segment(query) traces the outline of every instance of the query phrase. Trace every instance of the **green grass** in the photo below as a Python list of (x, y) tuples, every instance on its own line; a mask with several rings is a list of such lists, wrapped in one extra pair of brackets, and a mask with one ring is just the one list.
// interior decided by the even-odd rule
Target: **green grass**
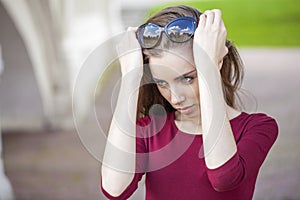
[(300, 0), (227, 0), (215, 1), (210, 0), (206, 1), (194, 1), (177, 3), (171, 3), (152, 8), (149, 12), (149, 16), (165, 7), (172, 5), (188, 5), (197, 8), (202, 12), (208, 9), (218, 8), (222, 10), (223, 17), (228, 33), (228, 39), (232, 41), (239, 46), (258, 46), (265, 47), (263, 46), (276, 47), (300, 47)]

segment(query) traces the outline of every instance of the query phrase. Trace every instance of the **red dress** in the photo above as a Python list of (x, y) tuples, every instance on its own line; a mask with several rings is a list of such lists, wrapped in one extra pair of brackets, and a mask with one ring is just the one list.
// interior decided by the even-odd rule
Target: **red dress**
[(145, 117), (138, 120), (137, 125), (137, 138), (136, 146), (137, 156), (136, 173), (134, 178), (131, 183), (121, 195), (114, 197), (109, 194), (101, 187), (104, 195), (111, 199), (128, 199), (137, 188), (138, 183), (144, 174), (146, 175), (145, 186), (146, 184), (146, 200), (192, 200), (196, 199), (211, 200), (248, 200), (252, 199), (256, 180), (259, 170), (269, 151), (278, 136), (278, 127), (276, 121), (272, 118), (262, 113), (254, 114), (249, 114), (244, 112), (230, 121), (232, 129), (237, 145), (237, 153), (229, 160), (224, 164), (216, 169), (211, 170), (206, 167), (202, 151), (202, 136), (189, 134), (179, 131), (174, 120), (174, 111), (164, 116), (157, 116)]

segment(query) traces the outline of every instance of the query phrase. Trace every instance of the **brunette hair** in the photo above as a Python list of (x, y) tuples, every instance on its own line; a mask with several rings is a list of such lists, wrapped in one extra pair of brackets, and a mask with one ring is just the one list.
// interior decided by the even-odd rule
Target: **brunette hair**
[[(166, 50), (178, 47), (178, 45), (188, 45), (192, 48), (193, 40), (183, 43), (175, 43), (170, 40), (163, 34), (157, 46), (151, 49), (143, 49), (144, 69), (144, 73), (141, 82), (141, 86), (139, 90), (138, 104), (137, 111), (137, 118), (139, 118), (149, 114), (149, 111), (152, 105), (159, 104), (163, 106), (167, 113), (175, 110), (170, 104), (160, 93), (157, 87), (152, 78), (152, 75), (149, 66), (149, 57), (153, 56), (158, 57), (160, 56), (164, 49)], [(239, 88), (243, 78), (243, 64), (241, 59), (237, 50), (232, 43), (228, 40), (226, 40), (226, 45), (228, 49), (228, 54), (224, 58), (222, 67), (220, 73), (221, 73), (223, 90), (225, 100), (228, 105), (235, 108), (237, 107), (236, 103), (237, 91)], [(196, 19), (198, 25), (199, 18), (202, 13), (196, 9), (188, 6), (174, 6), (168, 7), (164, 9), (157, 13), (146, 21), (146, 23), (152, 23), (156, 24), (160, 26), (164, 26), (174, 19), (180, 17), (184, 16), (188, 16), (192, 17)]]

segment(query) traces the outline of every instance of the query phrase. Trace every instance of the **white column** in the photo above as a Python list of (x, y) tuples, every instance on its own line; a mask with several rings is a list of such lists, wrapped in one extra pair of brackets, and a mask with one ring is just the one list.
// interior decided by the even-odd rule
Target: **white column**
[[(10, 183), (4, 172), (4, 165), (2, 157), (2, 141), (1, 124), (1, 117), (0, 118), (0, 200), (10, 200), (14, 199), (13, 194), (12, 188)], [(2, 59), (1, 46), (0, 47), (0, 76), (1, 76), (1, 72), (2, 72), (4, 68)], [(1, 81), (1, 77), (0, 77), (0, 81)], [(1, 113), (0, 112), (0, 117), (1, 115)], [(1, 85), (1, 82), (0, 83)]]
[[(119, 0), (89, 0), (81, 1), (65, 0), (63, 5), (64, 17), (62, 20), (65, 23), (63, 27), (65, 28), (64, 43), (64, 54), (68, 63), (70, 76), (70, 85), (74, 87), (78, 73), (79, 73), (83, 63), (90, 53), (103, 42), (109, 39), (113, 35), (122, 31), (120, 3)], [(87, 115), (92, 104), (93, 97), (90, 90), (94, 90), (96, 85), (94, 85), (99, 76), (93, 72), (85, 74), (85, 79), (80, 86), (83, 89), (81, 94), (73, 97), (75, 107), (76, 107), (81, 119), (84, 119)], [(98, 61), (94, 61), (93, 63), (98, 62), (99, 67), (105, 67), (103, 59), (99, 57)], [(110, 54), (115, 47), (111, 47), (111, 49), (106, 49), (105, 54)]]
[(45, 116), (44, 123), (46, 128), (73, 128), (71, 106), (71, 89), (69, 83), (69, 79), (70, 79), (67, 65), (65, 62), (65, 58), (62, 54), (61, 36), (63, 31), (58, 21), (60, 16), (53, 15), (53, 11), (59, 7), (59, 3), (49, 5), (49, 1), (32, 1), (16, 0), (12, 1), (8, 0), (1, 0), (4, 6), (8, 12), (22, 38), (27, 49), (30, 60), (32, 64), (43, 103), (43, 108)]

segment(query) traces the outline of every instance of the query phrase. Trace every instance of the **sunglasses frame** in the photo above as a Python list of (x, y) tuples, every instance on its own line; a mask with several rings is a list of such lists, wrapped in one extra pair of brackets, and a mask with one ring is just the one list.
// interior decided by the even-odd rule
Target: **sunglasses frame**
[[(142, 48), (149, 49), (155, 47), (160, 39), (163, 32), (165, 32), (166, 36), (172, 41), (177, 43), (181, 43), (189, 41), (192, 38), (197, 27), (196, 20), (195, 18), (188, 16), (182, 16), (171, 21), (163, 27), (153, 23), (147, 23), (140, 26), (139, 26), (136, 34), (137, 36), (137, 38)], [(190, 37), (186, 40), (180, 41), (176, 41), (172, 39), (169, 35), (167, 31), (169, 26), (173, 23), (181, 20), (185, 20), (191, 22), (193, 30), (192, 30), (193, 32)], [(143, 30), (147, 25), (156, 26), (160, 32), (158, 36), (159, 39), (151, 46), (146, 46), (141, 38), (145, 37), (144, 36), (144, 31), (140, 31)]]

